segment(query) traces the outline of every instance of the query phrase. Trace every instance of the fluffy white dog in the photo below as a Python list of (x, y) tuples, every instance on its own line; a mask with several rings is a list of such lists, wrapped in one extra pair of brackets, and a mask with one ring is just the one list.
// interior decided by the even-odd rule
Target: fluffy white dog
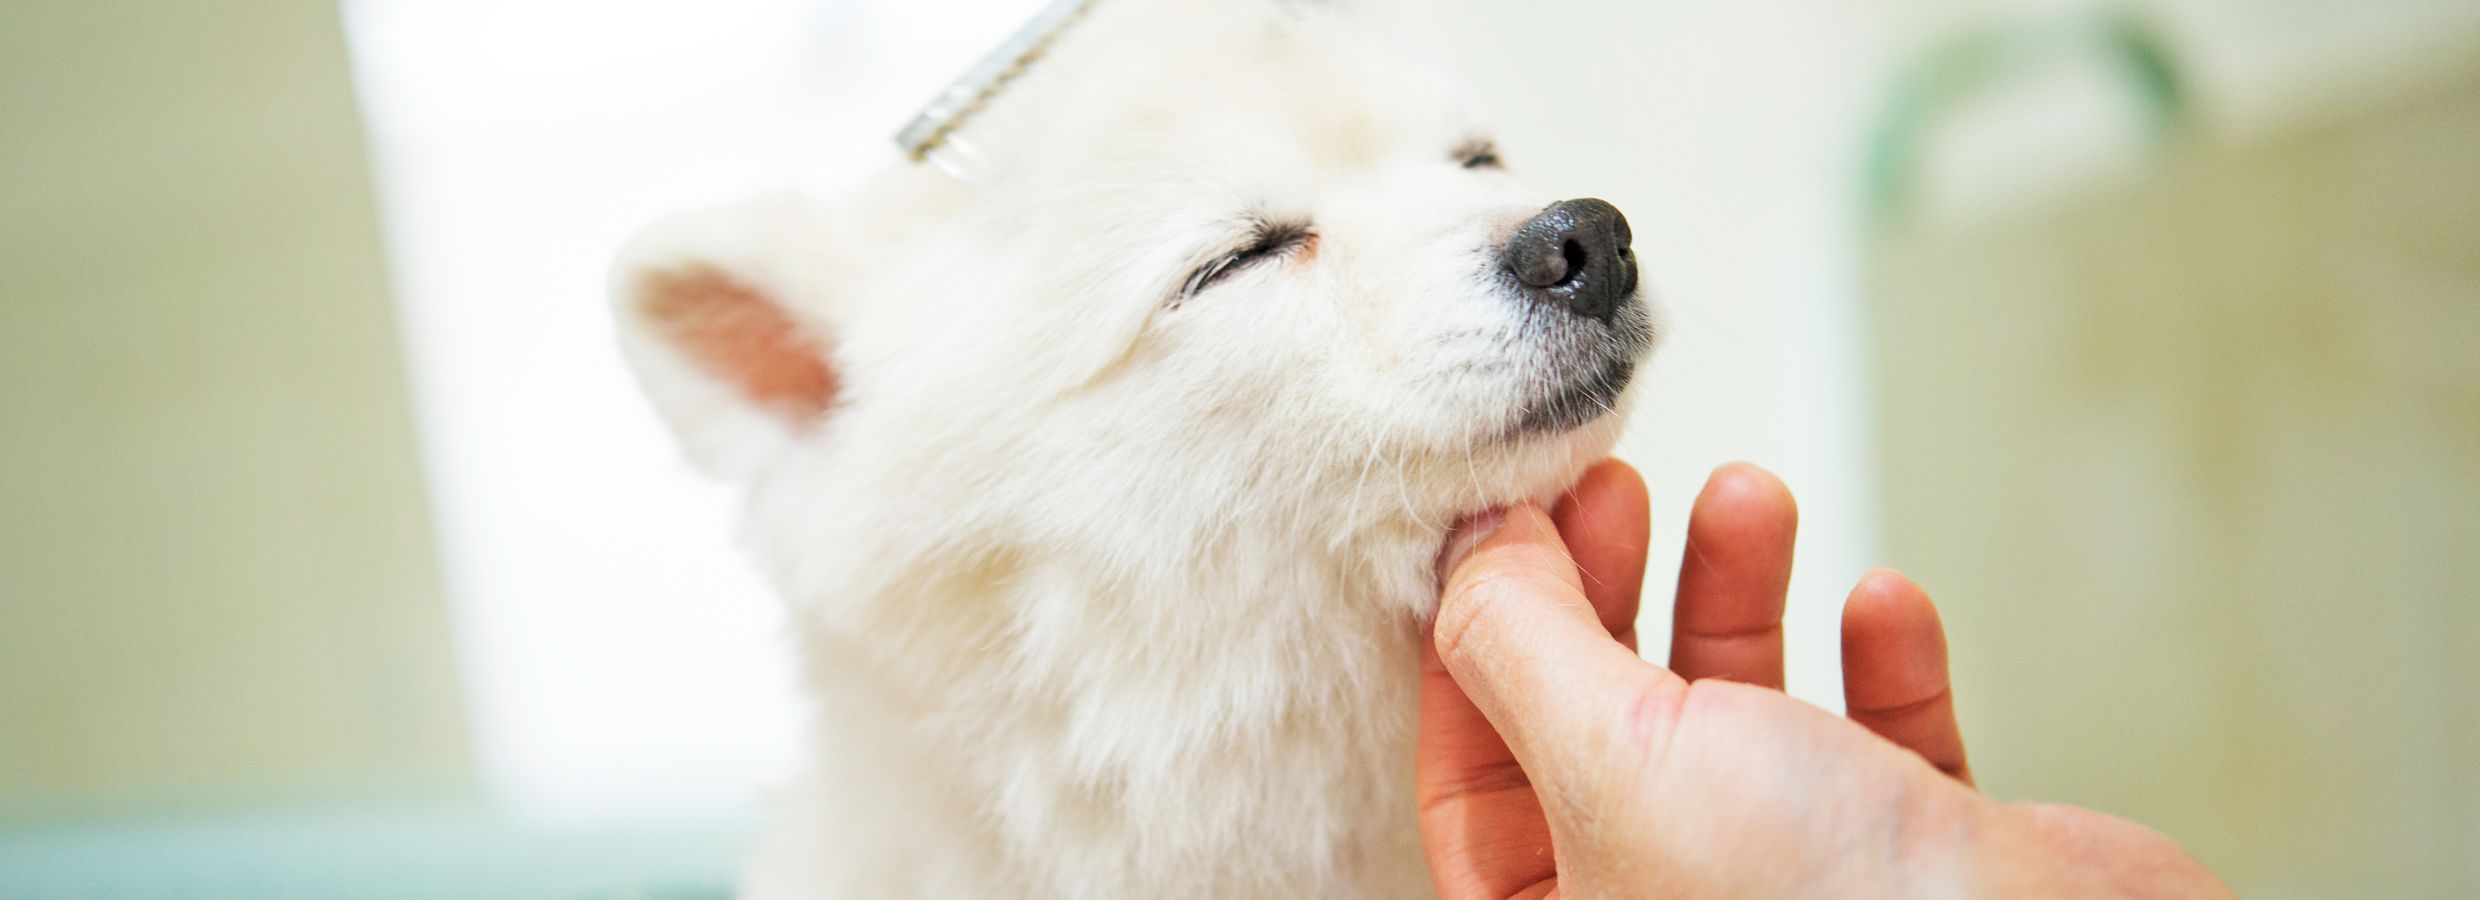
[(1495, 505), (1554, 496), (1614, 443), (1632, 374), (1654, 341), (1624, 218), (1602, 201), (1549, 202), (1502, 168), (1486, 132), (1436, 76), (1356, 45), (1325, 15), (1248, 2), (1107, 0), (969, 127), (984, 163), (967, 183), (924, 166), (898, 165), (840, 202), (772, 199), (658, 225), (624, 255), (617, 282), (623, 344), (645, 387), (700, 465), (746, 489), (744, 537), (792, 606), (818, 720), (805, 778), (789, 789), (744, 885), (750, 897), (1391, 897), (1429, 894), (1410, 798), (1419, 622), (1435, 602), (1434, 558), (1457, 518)]

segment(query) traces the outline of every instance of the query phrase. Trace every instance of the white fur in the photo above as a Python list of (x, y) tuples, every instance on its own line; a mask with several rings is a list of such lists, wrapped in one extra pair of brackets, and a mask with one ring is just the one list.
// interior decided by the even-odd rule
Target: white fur
[[(745, 538), (793, 607), (817, 713), (815, 749), (747, 874), (748, 897), (1388, 897), (1428, 895), (1409, 795), (1418, 623), (1435, 599), (1433, 560), (1452, 521), (1489, 506), (1553, 496), (1611, 445), (1618, 412), (1563, 434), (1511, 433), (1522, 407), (1573, 373), (1592, 341), (1546, 327), (1495, 279), (1495, 248), (1546, 200), (1506, 173), (1464, 170), (1450, 151), (1483, 132), (1434, 76), (1352, 45), (1332, 24), (1258, 4), (1106, 2), (966, 132), (990, 163), (969, 186), (914, 165), (892, 169), (843, 202), (776, 199), (655, 228), (622, 261), (623, 344), (658, 406), (702, 465), (746, 487)], [(823, 420), (788, 421), (739, 401), (635, 314), (636, 274), (711, 265), (766, 291), (826, 341), (843, 389)], [(1169, 304), (1189, 272), (1243, 242), (1252, 213), (1314, 224), (1317, 253), (1252, 267), (1188, 302)]]

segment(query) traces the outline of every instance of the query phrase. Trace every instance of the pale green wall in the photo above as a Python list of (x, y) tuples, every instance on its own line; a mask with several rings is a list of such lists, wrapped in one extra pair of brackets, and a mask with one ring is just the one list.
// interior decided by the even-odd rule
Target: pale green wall
[(462, 782), (465, 757), (451, 653), (430, 549), (364, 154), (335, 3), (315, 0), (10, 0), (0, 4), (0, 812), (421, 791)]
[(2203, 139), (2153, 176), (2000, 222), (1909, 228), (1878, 245), (1872, 291), (1888, 548), (1893, 561), (1925, 578), (1949, 615), (1963, 718), (1986, 787), (2003, 797), (2084, 803), (2151, 823), (2187, 843), (2250, 897), (2480, 897), (2480, 68), (2297, 131), (2236, 144)]

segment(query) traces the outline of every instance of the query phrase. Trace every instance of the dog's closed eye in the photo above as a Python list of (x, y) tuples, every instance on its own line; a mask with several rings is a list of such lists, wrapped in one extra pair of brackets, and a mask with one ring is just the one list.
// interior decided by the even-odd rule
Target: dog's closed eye
[(1454, 152), (1454, 157), (1465, 169), (1482, 170), (1496, 170), (1505, 167), (1496, 146), (1491, 140), (1477, 138), (1462, 145)]
[(1259, 262), (1282, 257), (1310, 244), (1315, 235), (1308, 225), (1296, 223), (1261, 223), (1247, 247), (1203, 266), (1191, 274), (1174, 300), (1174, 305), (1192, 299), (1204, 291)]

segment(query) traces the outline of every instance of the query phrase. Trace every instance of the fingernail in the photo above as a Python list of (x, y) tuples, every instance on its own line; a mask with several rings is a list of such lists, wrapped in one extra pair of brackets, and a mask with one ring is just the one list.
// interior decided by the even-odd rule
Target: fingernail
[(1437, 573), (1439, 583), (1443, 585), (1449, 576), (1484, 542), (1505, 523), (1506, 509), (1493, 509), (1470, 518), (1451, 534), (1440, 556)]

